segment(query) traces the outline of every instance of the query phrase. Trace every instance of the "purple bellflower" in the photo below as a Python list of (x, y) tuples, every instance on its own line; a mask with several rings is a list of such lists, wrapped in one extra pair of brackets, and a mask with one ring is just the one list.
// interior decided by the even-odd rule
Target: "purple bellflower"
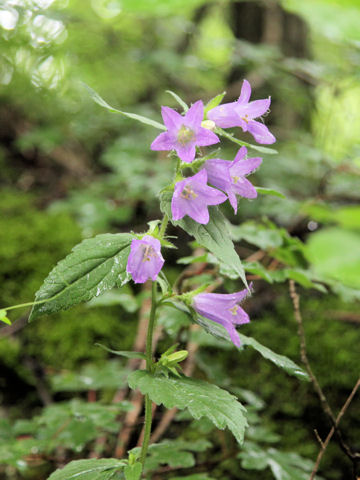
[(257, 192), (255, 188), (245, 177), (247, 175), (251, 173), (262, 163), (262, 159), (258, 157), (244, 159), (247, 153), (246, 147), (241, 147), (232, 162), (220, 159), (208, 159), (204, 165), (204, 167), (207, 171), (209, 183), (222, 190), (228, 194), (229, 201), (233, 208), (235, 213), (237, 213), (237, 202), (236, 195), (252, 199), (257, 197)]
[(235, 326), (250, 322), (249, 315), (238, 305), (249, 293), (247, 289), (246, 289), (230, 294), (201, 293), (193, 297), (192, 306), (199, 314), (224, 326), (228, 332), (231, 340), (238, 348), (241, 344), (240, 338), (236, 330)]
[(224, 202), (228, 197), (218, 190), (207, 185), (207, 173), (205, 169), (202, 169), (196, 174), (176, 183), (172, 199), (171, 206), (173, 220), (181, 220), (186, 214), (200, 224), (207, 224), (209, 221), (208, 205), (216, 205)]
[(150, 278), (155, 281), (164, 263), (164, 260), (161, 253), (161, 245), (159, 240), (149, 235), (145, 235), (141, 240), (137, 239), (132, 240), (130, 253), (128, 259), (126, 271), (132, 276), (135, 283), (144, 283)]
[(258, 143), (265, 144), (271, 144), (275, 142), (275, 138), (264, 124), (254, 120), (263, 115), (268, 111), (271, 101), (270, 97), (267, 99), (263, 99), (249, 102), (251, 91), (251, 87), (248, 81), (244, 79), (240, 96), (237, 101), (220, 105), (210, 110), (207, 115), (208, 119), (214, 121), (216, 125), (222, 128), (241, 127), (244, 132), (249, 131)]
[(174, 110), (168, 107), (162, 107), (162, 115), (167, 131), (162, 133), (155, 139), (151, 145), (151, 150), (160, 150), (169, 151), (174, 149), (179, 157), (183, 162), (190, 163), (194, 160), (196, 153), (195, 146), (207, 146), (220, 142), (219, 138), (213, 132), (200, 126), (203, 120), (204, 110), (203, 102), (199, 100), (191, 106), (189, 110), (183, 116)]

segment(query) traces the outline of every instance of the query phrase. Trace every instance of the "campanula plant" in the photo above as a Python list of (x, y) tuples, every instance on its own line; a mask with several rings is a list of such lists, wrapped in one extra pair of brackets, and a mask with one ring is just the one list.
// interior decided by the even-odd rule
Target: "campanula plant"
[[(163, 105), (161, 112), (164, 124), (148, 118), (114, 109), (90, 89), (93, 99), (101, 106), (163, 131), (154, 140), (149, 148), (154, 151), (168, 151), (168, 161), (174, 163), (174, 175), (159, 194), (162, 219), (150, 222), (148, 231), (139, 233), (104, 234), (85, 240), (52, 270), (37, 293), (30, 316), (31, 321), (42, 315), (66, 309), (131, 281), (138, 284), (151, 282), (151, 307), (147, 329), (146, 352), (114, 352), (127, 357), (146, 360), (146, 369), (132, 372), (127, 379), (131, 389), (139, 389), (145, 397), (145, 422), (141, 448), (133, 451), (124, 459), (77, 460), (50, 475), (51, 480), (63, 480), (67, 478), (86, 478), (86, 472), (97, 472), (110, 479), (122, 472), (127, 480), (137, 480), (145, 473), (152, 426), (152, 403), (161, 404), (168, 408), (188, 409), (193, 418), (207, 417), (219, 429), (229, 428), (240, 445), (243, 441), (247, 422), (245, 409), (235, 396), (212, 384), (183, 375), (180, 364), (189, 354), (183, 349), (176, 351), (176, 345), (160, 353), (160, 360), (156, 361), (153, 350), (153, 334), (158, 312), (164, 306), (180, 310), (209, 333), (233, 343), (234, 348), (249, 345), (271, 359), (273, 353), (255, 341), (238, 332), (237, 328), (250, 322), (249, 316), (241, 304), (253, 291), (252, 285), (248, 285), (243, 266), (231, 240), (228, 222), (218, 206), (228, 200), (236, 213), (245, 199), (256, 199), (258, 191), (246, 177), (260, 167), (262, 158), (249, 156), (245, 145), (254, 150), (266, 152), (266, 148), (248, 144), (232, 134), (224, 132), (223, 128), (237, 127), (250, 132), (258, 143), (271, 144), (276, 140), (264, 124), (256, 120), (268, 111), (271, 99), (250, 101), (251, 85), (244, 79), (239, 101), (220, 105), (223, 95), (216, 96), (205, 107), (200, 99), (189, 108), (177, 95), (173, 94), (183, 108), (183, 113)], [(179, 282), (171, 285), (164, 270), (168, 248), (176, 248), (176, 238), (166, 236), (169, 223), (184, 230), (213, 257), (222, 270), (244, 287), (237, 291), (225, 293), (218, 288), (219, 282), (195, 285), (192, 289), (179, 287)], [(220, 137), (225, 137), (236, 144), (233, 161), (220, 158), (217, 153), (203, 148), (220, 143)], [(289, 360), (285, 358), (286, 369), (306, 378), (304, 372)], [(1, 310), (2, 321), (7, 321), (6, 310)]]

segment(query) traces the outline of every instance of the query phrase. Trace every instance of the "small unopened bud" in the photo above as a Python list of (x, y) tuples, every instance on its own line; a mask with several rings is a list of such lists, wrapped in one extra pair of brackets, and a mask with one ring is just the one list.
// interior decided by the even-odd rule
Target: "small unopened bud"
[(7, 324), (7, 325), (11, 325), (11, 321), (7, 318), (7, 313), (6, 309), (1, 309), (0, 312), (0, 321), (1, 321)]
[(201, 127), (202, 127), (209, 130), (214, 131), (214, 130), (216, 126), (215, 122), (211, 120), (204, 120), (203, 122), (202, 120)]
[(168, 356), (167, 357), (168, 364), (173, 365), (177, 363), (179, 363), (186, 359), (188, 355), (188, 351), (184, 350), (180, 350), (171, 354)]

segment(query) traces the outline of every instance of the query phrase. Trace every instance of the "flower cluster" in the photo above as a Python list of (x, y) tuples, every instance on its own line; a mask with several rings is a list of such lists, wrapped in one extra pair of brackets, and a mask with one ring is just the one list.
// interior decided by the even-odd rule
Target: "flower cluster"
[[(172, 221), (178, 221), (187, 216), (199, 224), (207, 224), (211, 218), (207, 207), (220, 204), (228, 200), (236, 214), (238, 206), (237, 196), (252, 199), (257, 197), (257, 190), (246, 177), (257, 169), (263, 161), (260, 157), (247, 157), (247, 150), (244, 146), (239, 149), (233, 161), (217, 158), (203, 159), (203, 157), (196, 158), (197, 148), (213, 145), (221, 141), (217, 134), (224, 135), (223, 128), (239, 127), (245, 132), (249, 132), (259, 144), (271, 144), (275, 142), (275, 138), (265, 125), (257, 120), (267, 113), (271, 102), (270, 98), (250, 101), (251, 89), (249, 82), (244, 80), (238, 101), (217, 105), (208, 111), (204, 119), (204, 106), (201, 100), (194, 103), (183, 115), (168, 107), (163, 106), (161, 111), (166, 131), (157, 136), (151, 145), (151, 149), (157, 151), (175, 151), (179, 159), (171, 204)], [(244, 299), (249, 291), (244, 290), (231, 294), (200, 293), (193, 297), (192, 306), (199, 314), (224, 326), (228, 332), (233, 343), (239, 347), (241, 341), (234, 326), (249, 322), (249, 318), (245, 311), (239, 306), (239, 302)], [(155, 238), (154, 234), (146, 234), (140, 239), (134, 239), (131, 244), (131, 249), (127, 265), (127, 271), (136, 283), (143, 283), (149, 279), (155, 281), (164, 263), (161, 250), (162, 235)], [(193, 175), (183, 177), (184, 166), (193, 170)]]
[[(219, 142), (219, 137), (208, 128), (212, 125), (216, 127), (227, 128), (239, 126), (244, 131), (249, 131), (258, 143), (269, 144), (274, 142), (275, 138), (269, 131), (265, 125), (255, 120), (268, 111), (271, 102), (270, 98), (249, 102), (251, 91), (249, 82), (244, 80), (238, 101), (216, 106), (207, 113), (207, 119), (204, 119), (204, 107), (202, 101), (198, 101), (183, 115), (168, 107), (162, 107), (162, 115), (167, 131), (159, 135), (151, 145), (151, 150), (175, 150), (182, 161), (191, 164), (196, 158), (196, 147), (212, 145)], [(217, 158), (210, 159), (203, 165), (203, 169), (195, 175), (179, 180), (175, 185), (171, 207), (173, 220), (179, 220), (187, 215), (197, 222), (203, 224), (208, 223), (209, 219), (208, 206), (222, 203), (228, 199), (235, 212), (237, 212), (237, 200), (236, 195), (251, 199), (256, 198), (257, 194), (256, 190), (253, 186), (245, 177), (254, 171), (262, 162), (261, 157), (247, 158), (247, 148), (241, 147), (233, 162)], [(208, 183), (216, 188), (209, 187)]]

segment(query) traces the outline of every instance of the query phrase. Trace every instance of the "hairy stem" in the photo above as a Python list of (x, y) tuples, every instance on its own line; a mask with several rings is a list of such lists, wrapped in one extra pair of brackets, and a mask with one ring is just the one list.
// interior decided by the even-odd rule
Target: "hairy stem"
[(163, 238), (165, 234), (167, 226), (169, 221), (169, 217), (165, 214), (164, 214), (160, 227), (160, 229), (159, 234), (161, 238)]
[[(152, 372), (153, 367), (152, 350), (153, 334), (155, 323), (155, 317), (157, 304), (156, 297), (157, 284), (154, 281), (152, 284), (152, 298), (151, 309), (148, 328), (147, 334), (146, 347), (146, 369), (148, 372)], [(150, 399), (149, 395), (145, 395), (145, 416), (144, 437), (142, 446), (141, 450), (140, 459), (143, 469), (150, 439), (152, 419), (152, 403)]]

